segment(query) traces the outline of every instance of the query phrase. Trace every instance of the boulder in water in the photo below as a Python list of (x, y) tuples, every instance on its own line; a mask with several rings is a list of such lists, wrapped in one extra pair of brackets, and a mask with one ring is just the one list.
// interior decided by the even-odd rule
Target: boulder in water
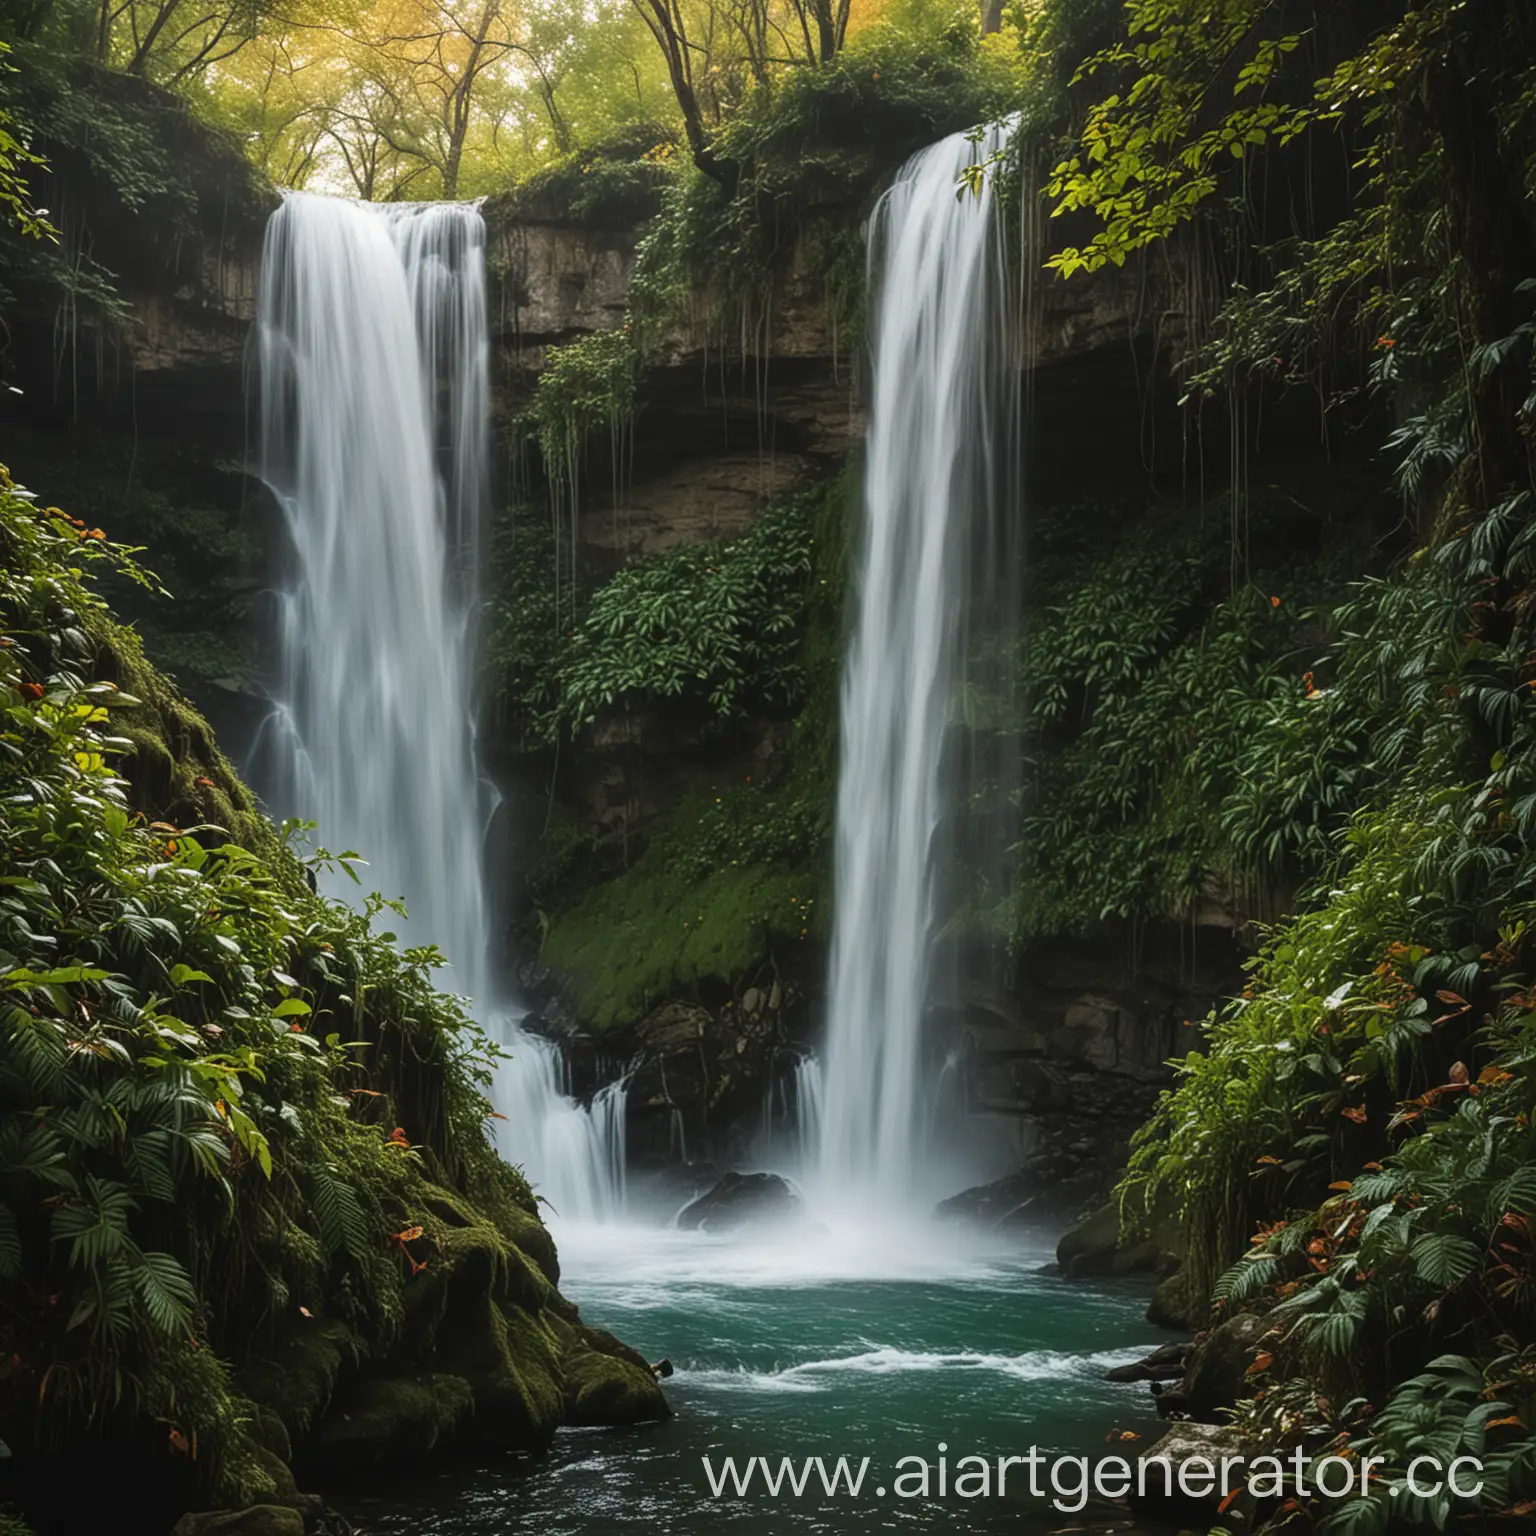
[(687, 1205), (676, 1217), (677, 1229), (717, 1233), (737, 1230), (743, 1226), (794, 1221), (803, 1215), (803, 1201), (787, 1179), (772, 1173), (744, 1174), (729, 1172), (707, 1193)]

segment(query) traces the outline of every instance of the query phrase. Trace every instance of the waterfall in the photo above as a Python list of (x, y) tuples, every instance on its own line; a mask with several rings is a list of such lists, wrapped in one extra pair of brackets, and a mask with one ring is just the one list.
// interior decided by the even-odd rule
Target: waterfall
[(794, 1078), (794, 1110), (797, 1153), (802, 1174), (813, 1167), (819, 1150), (822, 1124), (823, 1079), (820, 1061), (813, 1055), (806, 1052), (796, 1063)]
[(956, 134), (910, 159), (878, 206), (870, 226), (873, 375), (865, 477), (863, 543), (854, 628), (841, 685), (842, 755), (837, 806), (835, 911), (818, 1171), (824, 1188), (867, 1205), (905, 1205), (917, 1195), (927, 1130), (919, 1088), (923, 1067), (922, 1023), (930, 992), (934, 932), (939, 922), (938, 838), (950, 808), (945, 739), (963, 663), (963, 612), (1004, 467), (998, 445), (1009, 440), (1000, 391), (1008, 326), (1003, 250), (995, 219), (992, 174), (976, 195), (956, 193), (964, 168), (1004, 148), (1012, 128), (1004, 123), (978, 137)]
[[(294, 576), (280, 599), (278, 702), (257, 746), (252, 772), (274, 809), (315, 821), (328, 848), (359, 851), (368, 861), (365, 885), (406, 903), (410, 916), (396, 925), (402, 944), (436, 944), (451, 961), (450, 984), (477, 1003), (487, 1030), (512, 1052), (496, 1073), (501, 1148), (565, 1216), (610, 1214), (620, 1197), (622, 1152), (607, 1139), (623, 1131), (622, 1102), (592, 1115), (564, 1095), (560, 1051), (520, 1029), (512, 1012), (493, 1010), (482, 843), (494, 798), (478, 771), (473, 728), (473, 633), (488, 504), (489, 392), (483, 222), (477, 208), (454, 204), (376, 206), (309, 194), (289, 194), (267, 224), (254, 342), (259, 473), (283, 509), (294, 555)], [(327, 894), (354, 900), (358, 889), (341, 873), (322, 874)]]

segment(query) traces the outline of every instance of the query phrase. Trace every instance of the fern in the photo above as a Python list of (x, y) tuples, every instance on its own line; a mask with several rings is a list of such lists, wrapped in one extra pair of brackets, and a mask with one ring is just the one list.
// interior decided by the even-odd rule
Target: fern
[(309, 1170), (309, 1181), (314, 1211), (322, 1239), (331, 1254), (347, 1254), (356, 1259), (364, 1258), (369, 1246), (369, 1224), (352, 1186), (332, 1169), (317, 1166)]
[(174, 1334), (190, 1328), (197, 1303), (196, 1289), (182, 1265), (173, 1255), (162, 1252), (147, 1252), (140, 1255), (132, 1270), (134, 1287), (150, 1322), (163, 1333)]

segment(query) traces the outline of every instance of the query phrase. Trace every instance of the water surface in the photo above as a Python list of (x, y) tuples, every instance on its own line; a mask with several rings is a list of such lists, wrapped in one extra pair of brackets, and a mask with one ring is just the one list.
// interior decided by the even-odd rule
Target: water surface
[[(667, 1388), (676, 1416), (665, 1424), (622, 1430), (564, 1431), (547, 1457), (450, 1466), (426, 1479), (337, 1501), (360, 1526), (382, 1536), (485, 1536), (510, 1529), (559, 1536), (729, 1532), (736, 1536), (806, 1536), (817, 1533), (1102, 1529), (1121, 1512), (1103, 1504), (1073, 1516), (1030, 1501), (1023, 1469), (1009, 1471), (1009, 1497), (964, 1498), (936, 1493), (940, 1455), (953, 1481), (961, 1456), (1025, 1454), (1033, 1443), (1048, 1453), (1101, 1454), (1112, 1428), (1156, 1435), (1147, 1389), (1104, 1382), (1103, 1371), (1167, 1340), (1144, 1320), (1145, 1285), (1065, 1282), (1041, 1273), (1050, 1245), (987, 1249), (951, 1229), (922, 1226), (878, 1238), (852, 1233), (842, 1240), (788, 1233), (734, 1241), (638, 1227), (556, 1227), (565, 1275), (562, 1287), (588, 1318), (677, 1369)], [(814, 1471), (805, 1496), (768, 1496), (754, 1472), (749, 1496), (712, 1498), (702, 1458), (715, 1469), (756, 1456), (783, 1458), (871, 1459), (860, 1496), (826, 1496)], [(897, 1459), (910, 1454), (929, 1460), (932, 1495), (926, 1500), (894, 1496)]]

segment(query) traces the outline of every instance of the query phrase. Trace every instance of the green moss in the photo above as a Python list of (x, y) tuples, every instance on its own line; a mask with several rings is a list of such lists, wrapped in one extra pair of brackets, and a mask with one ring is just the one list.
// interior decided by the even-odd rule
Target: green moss
[(565, 1358), (565, 1419), (572, 1425), (605, 1425), (643, 1422), (668, 1416), (669, 1410), (653, 1375), (645, 1365), (617, 1355), (597, 1351), (585, 1337), (573, 1346)]
[(434, 1449), (476, 1406), (471, 1385), (462, 1377), (443, 1372), (419, 1371), (364, 1380), (350, 1393), (345, 1411), (328, 1417), (313, 1438), (314, 1451), (333, 1466), (363, 1467), (419, 1458)]
[(354, 1364), (362, 1357), (361, 1341), (339, 1320), (303, 1319), (287, 1328), (273, 1346), (245, 1366), (237, 1380), (242, 1391), (267, 1412), (276, 1415), (291, 1439), (301, 1439), (322, 1417), (344, 1367)]
[(649, 850), (631, 869), (590, 893), (551, 924), (542, 956), (569, 979), (577, 1010), (600, 1029), (638, 1016), (662, 999), (711, 979), (731, 980), (744, 974), (769, 957), (774, 942), (806, 937), (815, 918), (819, 890), (814, 876), (757, 864), (725, 869), (701, 877), (667, 864), (665, 850)]

